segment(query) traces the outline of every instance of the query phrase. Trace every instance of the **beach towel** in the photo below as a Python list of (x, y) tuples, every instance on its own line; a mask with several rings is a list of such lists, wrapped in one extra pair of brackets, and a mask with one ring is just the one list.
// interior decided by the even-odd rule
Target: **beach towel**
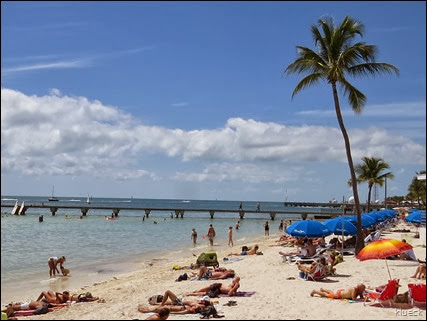
[(236, 257), (232, 258), (225, 258), (223, 259), (224, 263), (230, 263), (239, 261), (245, 259), (243, 258)]
[[(235, 296), (239, 297), (250, 297), (256, 293), (255, 291), (239, 291), (234, 295), (232, 296), (237, 297)], [(225, 294), (221, 294), (220, 297), (227, 297), (229, 296)]]
[(30, 316), (36, 314), (43, 314), (45, 313), (54, 311), (54, 309), (52, 308), (48, 308), (46, 312), (42, 313), (35, 312), (39, 310), (41, 311), (40, 309), (32, 310), (24, 310), (16, 311), (14, 312), (14, 316), (18, 317), (21, 316)]

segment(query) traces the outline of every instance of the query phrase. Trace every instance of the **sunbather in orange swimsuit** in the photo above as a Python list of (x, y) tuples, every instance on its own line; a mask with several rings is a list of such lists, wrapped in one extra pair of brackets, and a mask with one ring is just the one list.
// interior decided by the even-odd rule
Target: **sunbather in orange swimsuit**
[(341, 292), (344, 290), (342, 289), (338, 290), (337, 290), (335, 294), (331, 292), (332, 293), (329, 293), (328, 297), (332, 299), (341, 299)]

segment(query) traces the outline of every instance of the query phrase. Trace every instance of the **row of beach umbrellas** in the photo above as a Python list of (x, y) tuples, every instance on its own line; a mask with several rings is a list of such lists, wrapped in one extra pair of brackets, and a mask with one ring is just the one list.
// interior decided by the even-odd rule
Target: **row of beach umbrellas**
[[(295, 237), (316, 237), (327, 236), (332, 234), (349, 236), (357, 234), (357, 216), (340, 216), (335, 218), (327, 220), (322, 223), (314, 220), (301, 220), (290, 225), (286, 230), (287, 233)], [(393, 210), (381, 210), (368, 213), (363, 213), (361, 216), (362, 227), (365, 228), (373, 226), (397, 215), (397, 213)]]
[(422, 219), (425, 223), (426, 217), (426, 211), (418, 210), (414, 209), (409, 211), (409, 215), (405, 218), (406, 222), (417, 224), (421, 224)]
[[(357, 218), (352, 216), (346, 217), (341, 216), (333, 219), (327, 220), (322, 223), (312, 220), (305, 220), (299, 221), (289, 226), (286, 230), (287, 233), (296, 237), (315, 237), (326, 236), (331, 234), (342, 235), (354, 235), (357, 233), (356, 222)], [(413, 248), (410, 244), (398, 240), (390, 239), (382, 239), (373, 242), (365, 246), (355, 257), (361, 261), (376, 259), (384, 259), (387, 267), (389, 278), (392, 279), (390, 271), (387, 262), (387, 257), (396, 255)], [(381, 210), (362, 214), (362, 227), (369, 227), (397, 215), (396, 211), (388, 210)], [(413, 220), (416, 214), (424, 216), (425, 221), (425, 211), (415, 211), (406, 218), (406, 221)], [(410, 217), (413, 213), (414, 216)]]

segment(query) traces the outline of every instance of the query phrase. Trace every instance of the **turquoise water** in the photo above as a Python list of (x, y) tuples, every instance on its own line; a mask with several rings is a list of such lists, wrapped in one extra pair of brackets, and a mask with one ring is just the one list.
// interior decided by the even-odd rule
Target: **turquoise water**
[[(169, 252), (174, 251), (175, 255), (184, 256), (227, 247), (228, 227), (240, 220), (240, 229), (234, 231), (235, 246), (243, 244), (247, 241), (264, 234), (263, 222), (271, 217), (267, 214), (245, 214), (245, 218), (241, 221), (237, 213), (215, 213), (214, 219), (210, 219), (208, 212), (186, 212), (183, 218), (171, 218), (171, 213), (153, 211), (148, 219), (142, 220), (143, 211), (121, 211), (117, 220), (113, 221), (105, 220), (104, 216), (111, 216), (111, 210), (90, 210), (85, 218), (79, 220), (80, 210), (71, 210), (59, 209), (54, 217), (48, 209), (28, 209), (25, 216), (10, 215), (11, 209), (3, 207), (2, 211), (1, 226), (1, 282), (2, 304), (14, 299), (22, 299), (23, 293), (36, 295), (48, 288), (55, 290), (69, 289), (91, 284), (94, 280), (101, 281), (119, 273), (135, 270), (142, 263), (165, 256)], [(240, 201), (161, 200), (139, 199), (99, 199), (92, 199), (91, 206), (146, 207), (157, 208), (238, 209)], [(59, 198), (60, 202), (48, 202), (46, 197), (26, 197), (2, 196), (2, 204), (15, 204), (14, 198), (18, 198), (20, 203), (25, 199), (25, 204), (72, 205), (87, 206), (86, 199), (72, 198)], [(58, 277), (50, 279), (47, 261), (49, 256), (66, 256), (65, 267), (71, 269), (71, 277)], [(214, 249), (210, 248), (207, 240), (202, 240), (202, 235), (206, 233), (212, 223), (217, 233)], [(261, 203), (261, 210), (286, 210), (283, 203), (277, 202)], [(278, 216), (271, 224), (271, 233), (277, 232), (280, 219), (300, 219), (299, 215)], [(194, 247), (190, 238), (192, 227), (198, 232), (198, 245)], [(255, 209), (257, 202), (244, 202), (244, 209)], [(44, 214), (44, 222), (39, 224), (38, 219), (39, 214)]]

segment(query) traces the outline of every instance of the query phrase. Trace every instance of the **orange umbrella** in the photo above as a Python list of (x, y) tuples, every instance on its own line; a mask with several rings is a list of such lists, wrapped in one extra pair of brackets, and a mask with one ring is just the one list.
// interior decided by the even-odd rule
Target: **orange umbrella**
[[(394, 239), (382, 239), (373, 242), (365, 246), (355, 257), (361, 261), (376, 259), (385, 259), (390, 256), (398, 255), (413, 248), (410, 244)], [(391, 280), (391, 275), (388, 266), (387, 260), (385, 260), (390, 278)]]

